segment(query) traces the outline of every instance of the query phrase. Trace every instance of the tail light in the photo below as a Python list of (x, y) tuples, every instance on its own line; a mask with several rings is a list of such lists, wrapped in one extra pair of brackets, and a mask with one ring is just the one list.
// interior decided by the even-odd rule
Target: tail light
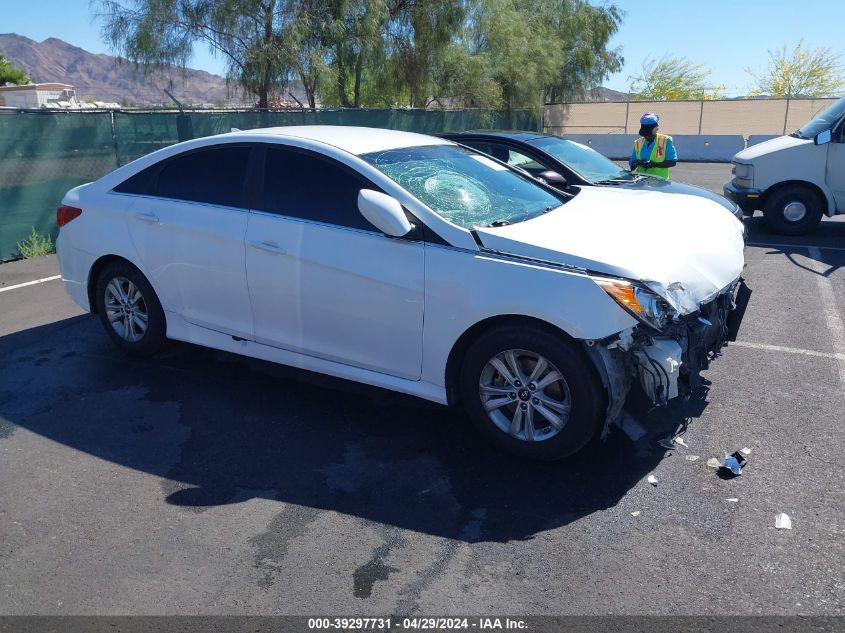
[(82, 209), (70, 206), (63, 206), (58, 207), (57, 211), (56, 222), (58, 227), (61, 227), (65, 225), (82, 214)]

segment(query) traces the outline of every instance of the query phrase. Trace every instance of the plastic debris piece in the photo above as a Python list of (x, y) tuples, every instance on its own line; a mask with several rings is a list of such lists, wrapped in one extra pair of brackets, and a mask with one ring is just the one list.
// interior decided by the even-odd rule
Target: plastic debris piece
[(641, 513), (641, 511), (637, 510), (639, 511), (634, 511), (630, 513), (632, 515), (630, 516), (636, 517), (640, 515)]
[(658, 441), (658, 444), (662, 447), (668, 449), (674, 449), (675, 445), (672, 438), (663, 438)]
[(649, 475), (647, 478), (648, 483), (652, 484), (653, 486), (657, 486), (658, 482), (658, 479), (653, 475)]
[(685, 447), (688, 448), (690, 447), (688, 445), (682, 437), (677, 437), (673, 439), (675, 443)]
[(717, 458), (709, 458), (706, 465), (712, 468), (720, 468), (721, 464)]
[(778, 529), (792, 529), (792, 525), (790, 517), (785, 513), (781, 513), (776, 516), (775, 521), (775, 527)]
[(739, 499), (737, 498), (726, 498), (725, 501), (735, 503), (739, 501)]
[(747, 459), (743, 456), (741, 452), (737, 451), (729, 455), (726, 453), (724, 461), (723, 468), (731, 472), (735, 476), (741, 476), (743, 467), (747, 464)]
[(747, 447), (745, 447), (740, 450), (740, 451), (743, 455), (747, 455), (746, 456), (750, 454), (752, 449)]
[(699, 458), (699, 456), (697, 455), (686, 455), (685, 458), (688, 461), (697, 461)]

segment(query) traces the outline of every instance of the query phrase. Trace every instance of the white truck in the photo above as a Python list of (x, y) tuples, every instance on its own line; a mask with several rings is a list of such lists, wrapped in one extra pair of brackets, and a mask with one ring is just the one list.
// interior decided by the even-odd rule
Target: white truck
[(734, 201), (750, 216), (757, 209), (762, 209), (766, 222), (773, 231), (784, 234), (801, 234), (816, 228), (823, 214), (830, 216), (845, 212), (845, 96), (823, 111), (798, 130), (787, 136), (782, 136), (747, 148), (733, 156), (733, 180), (724, 186), (724, 195)]

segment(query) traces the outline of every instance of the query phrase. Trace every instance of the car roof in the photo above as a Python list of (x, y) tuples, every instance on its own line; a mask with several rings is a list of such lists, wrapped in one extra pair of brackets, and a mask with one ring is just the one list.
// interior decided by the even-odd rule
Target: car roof
[(538, 132), (511, 130), (468, 130), (468, 131), (444, 134), (443, 138), (459, 138), (463, 137), (486, 138), (494, 139), (499, 138), (509, 139), (519, 141), (528, 141), (552, 136), (550, 135)]
[(238, 131), (230, 132), (231, 136), (248, 136), (253, 138), (257, 135), (278, 138), (297, 138), (326, 144), (356, 155), (409, 147), (452, 144), (451, 142), (437, 137), (416, 133), (387, 129), (351, 126), (307, 125), (305, 126), (286, 126)]

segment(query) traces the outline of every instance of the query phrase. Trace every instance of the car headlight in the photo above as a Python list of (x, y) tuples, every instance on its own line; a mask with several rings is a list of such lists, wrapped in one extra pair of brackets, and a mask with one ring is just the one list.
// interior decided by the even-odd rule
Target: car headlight
[(625, 280), (600, 278), (594, 278), (597, 284), (624, 309), (641, 321), (659, 330), (665, 327), (673, 312), (667, 301), (652, 291), (644, 287)]

